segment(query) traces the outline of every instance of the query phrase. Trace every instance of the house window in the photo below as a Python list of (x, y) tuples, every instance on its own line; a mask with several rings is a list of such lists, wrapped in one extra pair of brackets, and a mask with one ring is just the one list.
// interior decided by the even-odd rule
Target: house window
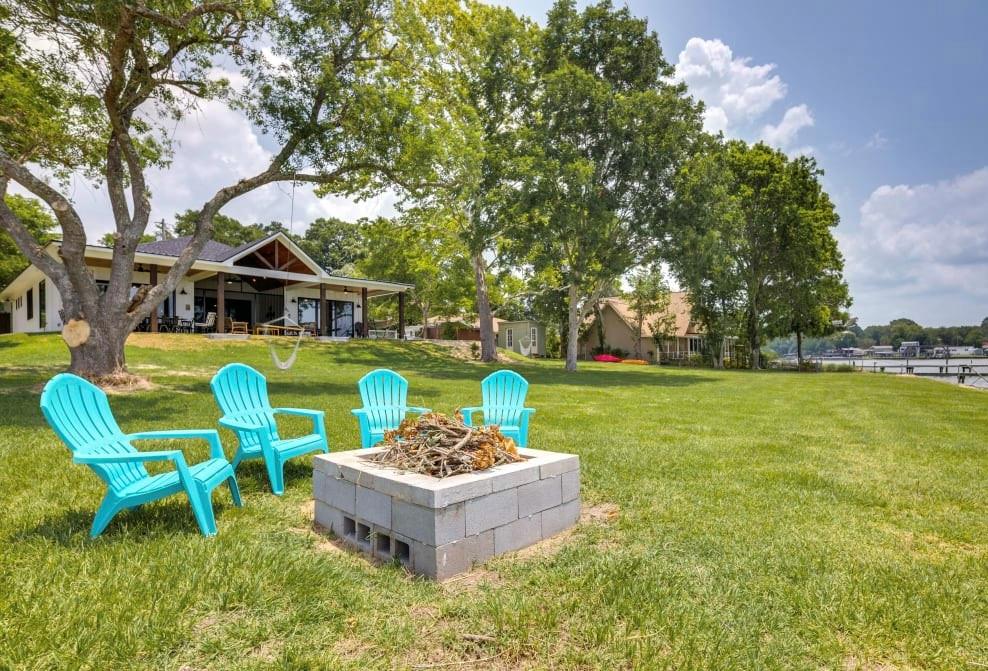
[(530, 346), (533, 352), (537, 352), (537, 327), (530, 327)]
[(506, 332), (506, 344), (507, 348), (513, 348), (513, 329), (508, 328)]
[(354, 303), (350, 301), (328, 301), (330, 313), (330, 336), (352, 337), (354, 334)]
[(44, 328), (47, 326), (46, 303), (46, 283), (43, 279), (38, 286), (39, 310), (39, 328)]
[(314, 298), (298, 298), (298, 313), (297, 320), (300, 325), (316, 333), (321, 322), (320, 316), (319, 300)]
[(29, 289), (26, 294), (27, 312), (26, 319), (30, 320), (34, 318), (34, 294), (33, 289)]

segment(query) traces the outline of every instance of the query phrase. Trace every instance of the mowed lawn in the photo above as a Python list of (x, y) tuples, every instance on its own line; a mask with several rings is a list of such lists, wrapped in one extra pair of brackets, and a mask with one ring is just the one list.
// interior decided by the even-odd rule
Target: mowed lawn
[[(988, 394), (922, 380), (863, 374), (758, 373), (586, 364), (575, 374), (564, 373), (560, 362), (512, 362), (531, 383), (532, 447), (578, 453), (582, 462), (584, 503), (597, 509), (573, 534), (536, 551), (494, 559), (468, 577), (441, 586), (341, 551), (311, 527), (311, 459), (299, 459), (288, 470), (288, 492), (281, 498), (270, 495), (260, 462), (246, 462), (237, 473), (246, 507), (234, 509), (223, 487), (214, 496), (219, 534), (210, 540), (199, 535), (186, 500), (178, 496), (118, 516), (99, 540), (87, 535), (104, 487), (88, 468), (71, 464), (68, 452), (45, 425), (37, 405), (42, 384), (67, 364), (67, 351), (57, 336), (0, 338), (0, 666), (4, 669), (468, 669), (979, 669), (988, 667)], [(495, 367), (456, 360), (433, 344), (362, 342), (306, 345), (292, 371), (276, 371), (262, 342), (219, 344), (187, 336), (132, 337), (129, 365), (157, 385), (153, 390), (110, 397), (124, 431), (215, 426), (219, 415), (207, 388), (211, 375), (224, 363), (243, 360), (267, 374), (274, 405), (324, 408), (333, 451), (358, 446), (356, 379), (374, 367), (392, 367), (410, 379), (412, 402), (445, 411), (479, 402), (479, 381)], [(191, 458), (205, 457), (206, 447), (192, 442), (185, 451)], [(284, 431), (302, 431), (306, 423), (288, 420)], [(233, 435), (223, 433), (224, 447), (233, 456)]]

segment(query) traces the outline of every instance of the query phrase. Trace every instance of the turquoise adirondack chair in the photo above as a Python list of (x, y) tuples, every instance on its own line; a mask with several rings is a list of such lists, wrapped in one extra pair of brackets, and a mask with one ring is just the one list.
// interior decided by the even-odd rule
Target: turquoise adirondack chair
[[(210, 384), (214, 397), (224, 415), (220, 420), (221, 425), (234, 431), (238, 437), (239, 447), (232, 463), (235, 470), (243, 460), (260, 458), (264, 460), (273, 493), (281, 496), (284, 492), (284, 464), (289, 459), (316, 451), (329, 452), (326, 435), (323, 411), (291, 408), (272, 408), (268, 396), (266, 379), (261, 373), (244, 364), (234, 363), (225, 366), (217, 372)], [(300, 437), (283, 439), (279, 437), (275, 414), (301, 415), (312, 419), (313, 433)]]
[(350, 411), (359, 419), (362, 447), (369, 448), (381, 441), (386, 431), (397, 428), (408, 412), (420, 414), (430, 412), (428, 408), (407, 405), (408, 382), (396, 372), (386, 369), (376, 369), (362, 377), (357, 384), (364, 407)]
[(504, 435), (513, 439), (519, 447), (527, 447), (528, 429), (530, 416), (535, 413), (536, 409), (524, 407), (529, 384), (521, 375), (509, 370), (499, 370), (484, 378), (481, 385), (483, 406), (479, 407), (467, 407), (460, 410), (468, 427), (473, 425), (473, 414), (479, 411), (483, 413), (483, 426), (498, 425)]
[[(55, 376), (45, 386), (41, 399), (41, 409), (48, 423), (73, 454), (73, 463), (89, 465), (107, 485), (108, 491), (96, 514), (91, 530), (92, 538), (98, 536), (117, 513), (182, 491), (186, 493), (200, 530), (208, 537), (216, 534), (215, 518), (211, 501), (212, 490), (224, 482), (228, 484), (234, 504), (240, 508), (242, 504), (233, 468), (224, 455), (218, 433), (214, 430), (188, 430), (158, 431), (124, 434), (115, 420), (104, 392), (93, 384), (73, 374), (64, 373)], [(210, 444), (211, 459), (189, 466), (180, 450), (138, 452), (132, 445), (133, 440), (204, 439)], [(143, 464), (150, 461), (172, 461), (176, 470), (151, 476)]]

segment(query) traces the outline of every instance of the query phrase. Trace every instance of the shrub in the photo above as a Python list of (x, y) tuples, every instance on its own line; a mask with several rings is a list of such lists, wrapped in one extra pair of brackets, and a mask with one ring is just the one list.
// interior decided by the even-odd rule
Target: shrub
[(470, 345), (470, 350), (471, 356), (475, 359), (479, 359), (480, 355), (480, 347), (478, 341), (472, 341)]

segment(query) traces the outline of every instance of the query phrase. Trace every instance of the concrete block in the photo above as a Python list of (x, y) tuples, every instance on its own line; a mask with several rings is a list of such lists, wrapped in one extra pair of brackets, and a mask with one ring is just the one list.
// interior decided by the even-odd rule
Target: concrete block
[(466, 501), (465, 506), (466, 519), (465, 524), (465, 532), (468, 537), (503, 525), (518, 519), (518, 494), (517, 489), (509, 489)]
[(369, 488), (375, 488), (375, 476), (358, 466), (352, 465), (346, 462), (341, 462), (338, 466), (342, 477), (349, 482)]
[(519, 511), (519, 518), (525, 517), (549, 508), (559, 505), (562, 501), (561, 477), (556, 476), (517, 487)]
[(494, 474), (492, 481), (492, 491), (497, 492), (518, 487), (519, 486), (533, 482), (539, 479), (539, 468), (537, 464), (524, 462), (503, 465), (490, 469)]
[(335, 462), (331, 461), (328, 454), (318, 454), (313, 459), (313, 468), (315, 472), (320, 472), (332, 477), (338, 476), (340, 470)]
[(356, 486), (356, 513), (363, 519), (380, 526), (390, 529), (392, 521), (392, 501), (391, 497), (363, 486)]
[(581, 503), (579, 499), (574, 499), (563, 504), (543, 511), (541, 514), (542, 524), (542, 538), (548, 538), (574, 525), (579, 519), (581, 511)]
[(579, 457), (575, 455), (563, 454), (557, 454), (552, 457), (547, 459), (540, 467), (540, 478), (547, 478), (561, 475), (561, 474), (579, 469)]
[(324, 487), (326, 476), (324, 472), (314, 470), (312, 483), (313, 487), (313, 499), (317, 501), (325, 499), (324, 491)]
[(577, 470), (561, 474), (562, 497), (563, 503), (580, 497), (580, 472)]
[(341, 537), (344, 535), (344, 513), (335, 507), (330, 506), (323, 502), (316, 500), (315, 505), (314, 516), (316, 524), (330, 531), (336, 536)]
[(356, 487), (353, 483), (343, 479), (326, 477), (323, 486), (323, 495), (322, 500), (326, 503), (339, 509), (345, 513), (351, 514), (355, 514), (355, 503)]
[(434, 507), (435, 497), (433, 491), (437, 479), (427, 475), (401, 472), (382, 469), (374, 473), (374, 489), (395, 499), (425, 507)]
[(410, 538), (428, 545), (438, 546), (463, 538), (465, 534), (465, 507), (462, 503), (449, 506), (444, 509), (431, 509), (398, 500), (392, 500), (392, 529), (397, 532)]
[(444, 580), (460, 573), (470, 570), (475, 563), (482, 563), (494, 555), (494, 531), (490, 530), (483, 533), (462, 539), (435, 548), (436, 560), (435, 559), (436, 570), (435, 579)]
[(495, 554), (513, 551), (535, 543), (541, 540), (541, 512), (529, 517), (523, 518), (494, 529), (494, 538)]
[(492, 480), (488, 472), (473, 473), (463, 474), (436, 480), (437, 484), (434, 490), (434, 499), (432, 507), (441, 508), (491, 493), (492, 489)]

